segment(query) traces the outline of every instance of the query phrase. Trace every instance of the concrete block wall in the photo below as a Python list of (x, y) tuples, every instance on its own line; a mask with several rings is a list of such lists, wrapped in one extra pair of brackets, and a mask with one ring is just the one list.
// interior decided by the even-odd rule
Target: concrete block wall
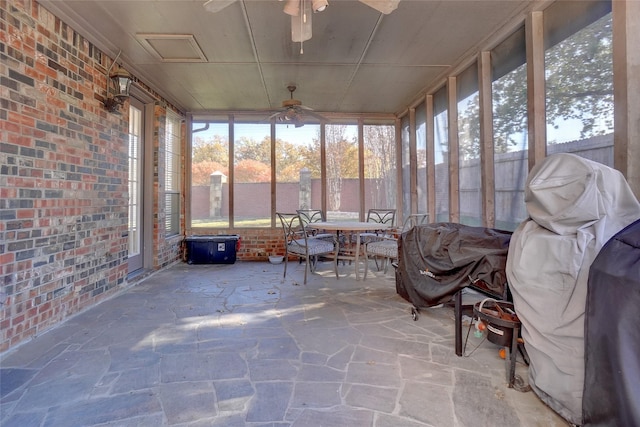
[[(106, 72), (112, 60), (70, 27), (33, 0), (0, 2), (0, 353), (48, 329), (71, 315), (96, 304), (127, 286), (128, 166), (127, 162), (128, 124), (127, 104), (121, 108), (121, 113), (108, 113), (101, 104), (106, 92)], [(155, 237), (163, 234), (163, 215), (154, 212), (154, 268), (160, 268), (180, 258), (181, 236), (168, 239)], [(162, 189), (156, 181), (153, 185), (154, 209), (159, 211), (164, 207)], [(154, 151), (162, 142), (158, 135), (154, 140)], [(156, 167), (163, 164), (160, 155), (157, 160)]]

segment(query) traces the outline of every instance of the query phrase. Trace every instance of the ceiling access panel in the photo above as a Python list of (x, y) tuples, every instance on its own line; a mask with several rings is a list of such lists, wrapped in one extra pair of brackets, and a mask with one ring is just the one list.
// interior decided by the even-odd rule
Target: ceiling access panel
[[(138, 3), (147, 5), (149, 9), (156, 9), (157, 14), (169, 17), (155, 22), (142, 19), (131, 27), (130, 33), (139, 38), (138, 34), (178, 35), (183, 34), (191, 34), (209, 62), (250, 62), (255, 61), (250, 36), (247, 31), (243, 14), (241, 9), (229, 7), (217, 14), (207, 13), (200, 2), (170, 1), (151, 2), (146, 1), (128, 3), (134, 4)], [(235, 45), (233, 49), (229, 48), (231, 44)]]
[(238, 6), (239, 1), (217, 13), (210, 13), (205, 10), (200, 2), (194, 2), (191, 7), (195, 9), (191, 16), (193, 20), (183, 31), (193, 33), (201, 48), (207, 57), (209, 62), (218, 63), (249, 62), (257, 61), (253, 51), (251, 35), (247, 27), (242, 9)]

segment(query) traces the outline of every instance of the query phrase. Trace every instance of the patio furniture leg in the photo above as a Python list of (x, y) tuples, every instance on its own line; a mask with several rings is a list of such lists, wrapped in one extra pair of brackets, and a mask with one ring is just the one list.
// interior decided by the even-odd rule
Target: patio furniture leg
[(338, 268), (338, 263), (339, 247), (339, 243), (336, 243), (336, 249), (334, 253), (334, 260), (333, 262), (334, 266), (334, 270), (336, 277), (336, 279), (339, 279)]
[(284, 268), (283, 279), (286, 278), (286, 274), (288, 262), (288, 254), (289, 253), (285, 252), (284, 262), (285, 262)]
[(365, 246), (364, 254), (365, 258), (365, 265), (364, 276), (363, 280), (366, 280), (368, 271), (368, 256), (366, 247), (366, 243)]
[(357, 280), (359, 280), (359, 260), (360, 244), (360, 240), (359, 235), (356, 241), (355, 261), (356, 279)]

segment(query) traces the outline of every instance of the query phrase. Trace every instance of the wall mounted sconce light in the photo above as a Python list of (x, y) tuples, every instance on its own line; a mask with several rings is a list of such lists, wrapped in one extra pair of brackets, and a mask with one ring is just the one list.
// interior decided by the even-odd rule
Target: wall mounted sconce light
[[(114, 66), (121, 53), (121, 50), (112, 63), (107, 72), (107, 92), (104, 104), (105, 108), (110, 112), (114, 112), (118, 111), (119, 106), (123, 104), (125, 100), (129, 97), (129, 92), (131, 81), (132, 81), (131, 76), (125, 69), (119, 67), (112, 71)], [(113, 91), (111, 87), (113, 82)]]

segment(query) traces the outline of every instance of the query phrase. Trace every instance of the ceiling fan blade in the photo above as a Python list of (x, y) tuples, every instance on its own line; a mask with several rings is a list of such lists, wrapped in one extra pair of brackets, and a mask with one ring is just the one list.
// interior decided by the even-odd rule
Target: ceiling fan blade
[(389, 14), (395, 10), (398, 6), (399, 0), (358, 0), (361, 2), (384, 14)]
[(204, 3), (203, 7), (209, 12), (213, 13), (217, 13), (236, 1), (237, 0), (209, 0)]
[(305, 117), (312, 117), (322, 122), (330, 122), (327, 118), (319, 114), (313, 112), (312, 108), (302, 105), (301, 101), (293, 98), (293, 93), (296, 89), (295, 84), (290, 84), (287, 88), (290, 93), (290, 99), (286, 100), (282, 102), (282, 108), (270, 116), (269, 119), (276, 118), (278, 122), (289, 124), (294, 124), (296, 128), (304, 126)]
[(330, 120), (323, 116), (319, 114), (314, 112), (310, 109), (303, 112), (302, 111), (302, 115), (307, 116), (313, 117), (321, 121), (327, 122), (331, 121)]

